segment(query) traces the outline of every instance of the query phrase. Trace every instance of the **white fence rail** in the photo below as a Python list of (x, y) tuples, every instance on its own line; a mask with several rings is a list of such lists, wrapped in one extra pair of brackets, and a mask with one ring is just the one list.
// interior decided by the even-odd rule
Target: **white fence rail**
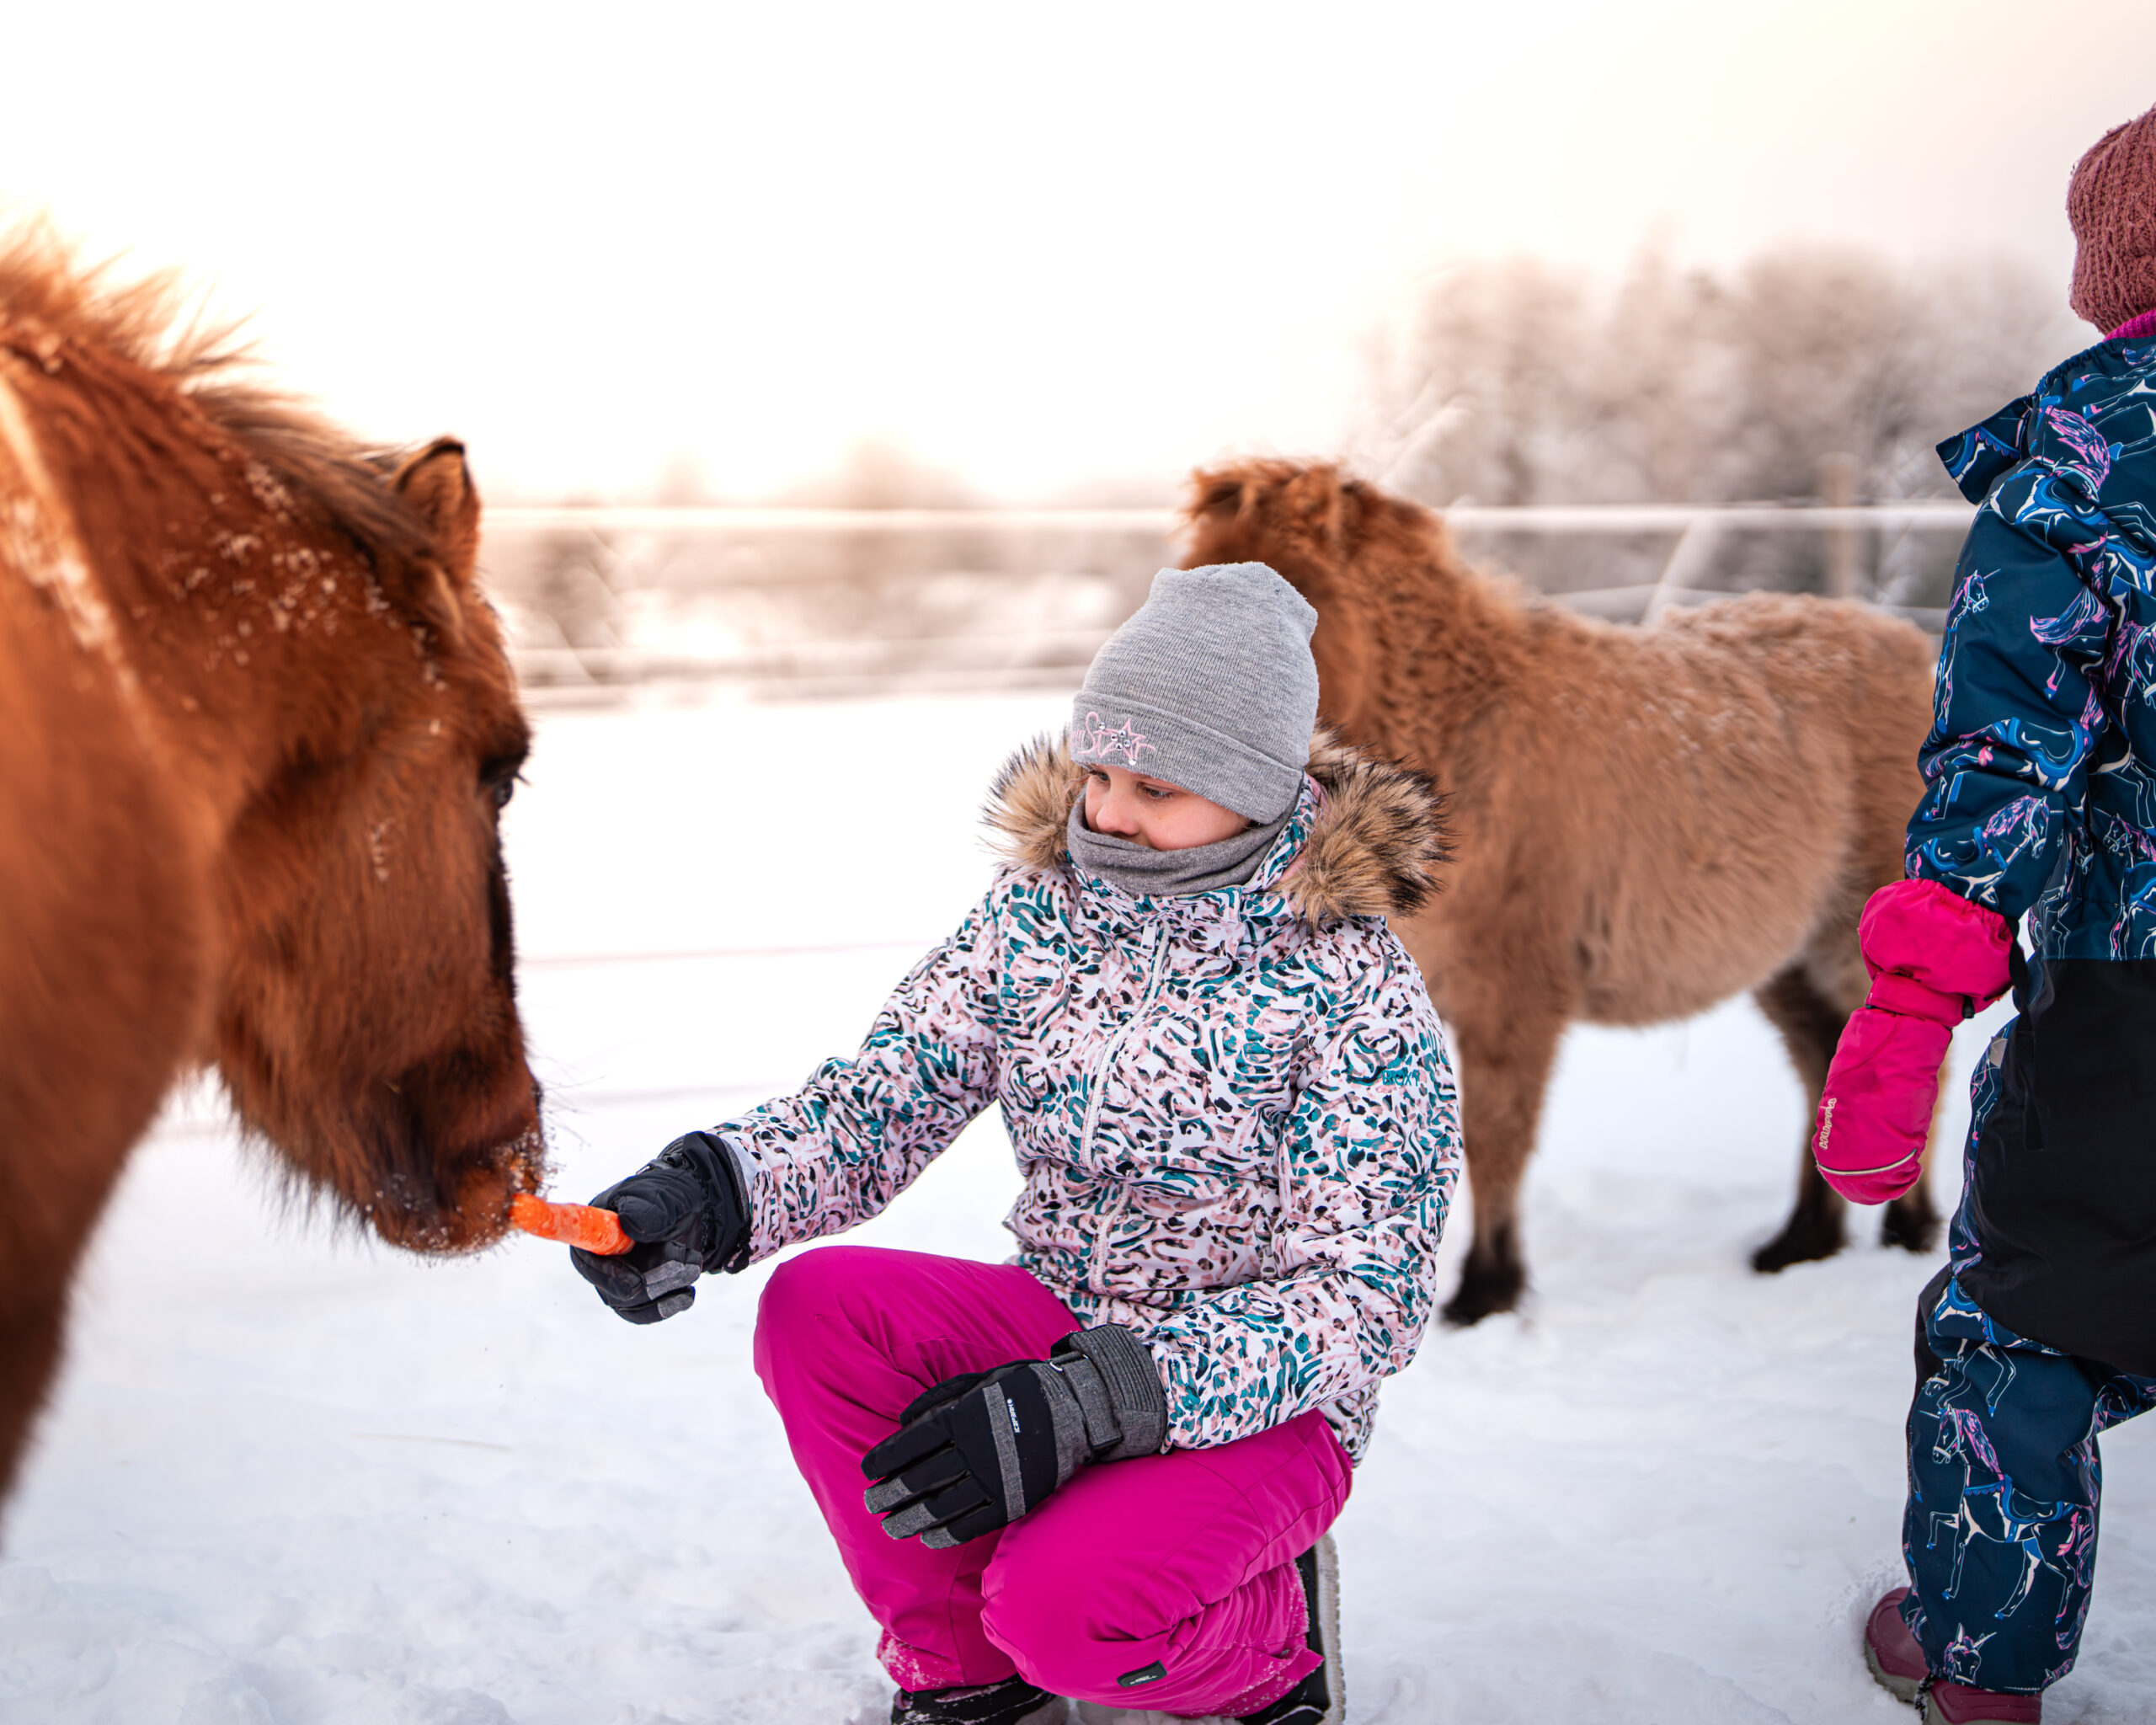
[[(1963, 535), (1975, 508), (1959, 501), (1834, 506), (1723, 506), (1632, 505), (1456, 509), (1445, 516), (1456, 534), (1674, 534), (1675, 542), (1655, 582), (1552, 594), (1561, 603), (1606, 614), (1637, 604), (1636, 622), (1652, 622), (1670, 606), (1700, 602), (1728, 592), (1705, 585), (1721, 547), (1737, 532), (1811, 533), (1824, 536), (1828, 551), (1824, 591), (1837, 597), (1869, 596), (1859, 591), (1858, 545), (1860, 536)], [(1886, 607), (1935, 627), (1944, 608), (1889, 603)]]
[[(486, 564), (510, 618), (512, 652), (529, 689), (566, 699), (659, 681), (740, 681), (795, 695), (874, 688), (1070, 681), (1143, 593), (1155, 568), (1178, 559), (1181, 518), (1170, 510), (856, 510), (706, 508), (501, 508), (488, 515)], [(1513, 569), (1554, 601), (1616, 622), (1651, 623), (1668, 611), (1749, 586), (1790, 585), (1876, 602), (1935, 630), (1943, 615), (1945, 568), (1974, 511), (1961, 502), (1848, 505), (1455, 507), (1444, 516), (1472, 561)], [(1732, 551), (1762, 536), (1785, 547), (1747, 567)], [(1792, 560), (1787, 535), (1808, 535), (1818, 555)], [(1635, 578), (1594, 581), (1604, 566)]]

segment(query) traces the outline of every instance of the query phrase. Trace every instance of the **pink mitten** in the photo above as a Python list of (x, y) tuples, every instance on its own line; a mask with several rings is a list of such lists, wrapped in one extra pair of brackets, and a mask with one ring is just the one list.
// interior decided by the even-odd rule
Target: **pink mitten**
[(1912, 879), (1892, 884), (1871, 896), (1860, 921), (1860, 943), (1872, 981), (1869, 997), (1844, 1029), (1824, 1086), (1813, 1142), (1814, 1157), (1828, 1183), (1852, 1202), (1876, 1204), (1902, 1195), (1917, 1181), (1952, 1025), (1999, 997), (2009, 985), (2012, 930), (2004, 918), (1932, 880)]

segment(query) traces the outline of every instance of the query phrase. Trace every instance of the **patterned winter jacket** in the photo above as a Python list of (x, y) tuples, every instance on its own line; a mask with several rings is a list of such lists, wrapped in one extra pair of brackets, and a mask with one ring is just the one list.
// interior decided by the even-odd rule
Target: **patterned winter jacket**
[(2148, 633), (2156, 622), (2156, 340), (2101, 342), (2047, 375), (2035, 391), (1940, 448), (1950, 473), (1981, 507), (1962, 553), (1940, 664), (1934, 727), (1921, 758), (1929, 791), (1910, 825), (1908, 868), (2015, 920), (2028, 911), (2036, 958), (2156, 959), (2156, 642)]
[(988, 813), (1011, 860), (958, 929), (901, 981), (855, 1057), (826, 1062), (802, 1089), (719, 1127), (747, 1170), (755, 1258), (878, 1214), (988, 1104), (998, 1104), (1025, 1180), (1009, 1218), (1020, 1265), (1042, 1279), (1084, 1323), (1127, 1325), (1149, 1345), (1166, 1389), (1171, 1448), (1215, 1446), (1321, 1409), (1357, 1460), (1368, 1445), (1380, 1381), (1413, 1358), (1433, 1301), (1433, 1261), (1459, 1164), (1457, 1101), (1438, 1023), (1416, 966), (1381, 919), (1422, 902), (1441, 853), (1434, 797), (1420, 778), (1321, 740), (1296, 809), (1247, 885), (1179, 899), (1134, 898), (1070, 863), (1064, 828), (1084, 778), (1059, 741), (1022, 750), (1001, 772)]
[(2156, 1373), (2156, 340), (2127, 338), (2100, 342), (2047, 374), (2031, 393), (1940, 448), (1951, 475), (1979, 510), (1961, 554), (1939, 666), (1934, 727), (1920, 757), (1928, 789), (1908, 828), (1908, 869), (2027, 926), (2033, 957), (2015, 990), (2021, 1016), (1993, 1044), (1978, 1072), (1967, 1176), (1952, 1248), (1955, 1273), (1985, 1311), (2026, 1336), (2137, 1372)]

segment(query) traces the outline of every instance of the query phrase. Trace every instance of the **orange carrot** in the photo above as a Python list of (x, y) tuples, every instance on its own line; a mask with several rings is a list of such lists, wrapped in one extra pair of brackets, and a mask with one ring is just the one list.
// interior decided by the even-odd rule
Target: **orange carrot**
[(616, 1255), (628, 1251), (633, 1243), (623, 1231), (613, 1211), (573, 1204), (550, 1202), (529, 1194), (516, 1194), (510, 1201), (511, 1226), (540, 1237), (557, 1241), (600, 1255)]

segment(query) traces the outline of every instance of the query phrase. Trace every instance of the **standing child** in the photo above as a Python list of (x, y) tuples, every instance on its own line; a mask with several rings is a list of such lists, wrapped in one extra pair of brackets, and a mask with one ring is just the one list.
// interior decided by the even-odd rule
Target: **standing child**
[(990, 813), (1011, 860), (961, 927), (901, 982), (855, 1058), (826, 1062), (800, 1092), (685, 1139), (597, 1199), (641, 1245), (621, 1259), (577, 1254), (578, 1267), (624, 1317), (649, 1322), (689, 1306), (696, 1274), (744, 1264), (875, 1215), (985, 1106), (999, 1104), (1025, 1181), (1008, 1222), (1020, 1250), (1003, 1266), (867, 1247), (825, 1247), (774, 1273), (758, 1312), (755, 1362), (857, 1591), (883, 1631), (878, 1656), (898, 1685), (893, 1721), (1015, 1725), (1065, 1696), (1102, 1705), (1310, 1725), (1342, 1717), (1328, 1529), (1370, 1435), (1380, 1381), (1412, 1359), (1433, 1304), (1434, 1256), (1458, 1163), (1457, 1108), (1438, 1024), (1417, 969), (1382, 918), (1422, 902), (1441, 852), (1434, 795), (1417, 776), (1312, 736), (1317, 697), (1310, 607), (1270, 569), (1247, 563), (1160, 573), (1147, 601), (1094, 660), (1064, 741), (1022, 750), (999, 778)]
[[(2020, 1015), (1992, 1041), (1980, 1065), (1949, 1264), (1920, 1296), (1903, 1548), (1912, 1584), (1881, 1599), (1866, 1629), (1867, 1657), (1880, 1681), (1951, 1725), (2040, 1720), (2042, 1691), (2073, 1666), (2095, 1562), (2101, 1430), (2156, 1405), (2156, 109), (2104, 136), (2075, 168), (2067, 203), (2079, 245), (2071, 304), (2108, 337), (2044, 377), (2033, 393), (1940, 448), (1951, 475), (1980, 509), (1961, 558), (1939, 666), (1935, 724), (1921, 756), (1929, 790), (1909, 825), (1907, 879), (1875, 895), (1861, 921), (1872, 994), (1844, 1033), (1822, 1098), (1814, 1149), (1828, 1181), (1856, 1202), (1880, 1203), (1913, 1183), (1952, 1024), (2012, 987)], [(2031, 955), (2024, 964), (2014, 931), (2025, 911)]]

